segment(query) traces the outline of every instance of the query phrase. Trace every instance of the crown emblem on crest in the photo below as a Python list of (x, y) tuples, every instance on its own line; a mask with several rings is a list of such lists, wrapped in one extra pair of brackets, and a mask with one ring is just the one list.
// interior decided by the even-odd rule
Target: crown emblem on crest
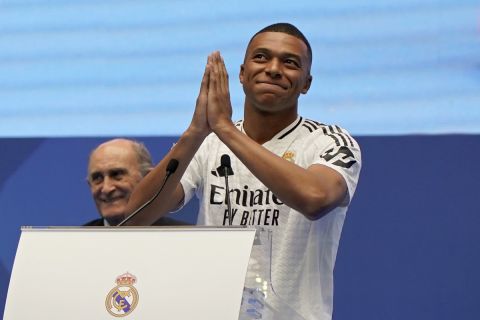
[(121, 275), (116, 278), (116, 283), (119, 285), (132, 285), (136, 283), (137, 279), (136, 277), (128, 272), (125, 273)]

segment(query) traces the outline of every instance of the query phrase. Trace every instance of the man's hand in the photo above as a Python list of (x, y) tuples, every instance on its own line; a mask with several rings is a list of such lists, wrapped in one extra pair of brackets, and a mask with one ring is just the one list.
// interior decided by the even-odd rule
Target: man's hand
[(208, 124), (212, 131), (218, 133), (218, 131), (227, 126), (232, 125), (232, 111), (229, 90), (228, 74), (223, 60), (220, 54), (220, 52), (216, 51), (209, 56), (209, 63), (210, 71), (209, 76), (207, 110)]
[(211, 64), (211, 59), (209, 55), (201, 83), (200, 90), (198, 97), (197, 97), (195, 109), (191, 123), (188, 130), (196, 134), (201, 135), (205, 137), (211, 132), (211, 130), (208, 124), (207, 117), (208, 88), (209, 83)]

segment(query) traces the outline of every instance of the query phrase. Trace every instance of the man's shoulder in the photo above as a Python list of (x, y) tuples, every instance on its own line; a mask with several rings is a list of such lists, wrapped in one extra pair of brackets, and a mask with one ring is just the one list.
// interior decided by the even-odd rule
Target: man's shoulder
[[(162, 217), (156, 221), (151, 225), (153, 226), (174, 226), (191, 225), (190, 223), (168, 217)], [(100, 219), (95, 219), (88, 222), (83, 225), (84, 226), (104, 226), (104, 222), (103, 218), (98, 218)]]
[(320, 122), (306, 118), (303, 119), (299, 127), (300, 127), (301, 135), (300, 135), (303, 139), (315, 141), (320, 138), (324, 137), (334, 141), (337, 146), (358, 147), (357, 143), (348, 130), (336, 124), (328, 124)]
[(151, 225), (154, 226), (180, 226), (191, 225), (193, 224), (184, 221), (175, 219), (168, 217), (162, 217), (156, 221)]
[(335, 124), (332, 124), (321, 122), (307, 118), (302, 117), (302, 120), (300, 126), (306, 134), (307, 133), (315, 133), (327, 135), (332, 134), (342, 133), (345, 134), (349, 134), (347, 130), (339, 125)]
[(97, 218), (99, 219), (95, 219), (88, 222), (82, 225), (85, 226), (104, 226), (104, 223), (103, 218)]

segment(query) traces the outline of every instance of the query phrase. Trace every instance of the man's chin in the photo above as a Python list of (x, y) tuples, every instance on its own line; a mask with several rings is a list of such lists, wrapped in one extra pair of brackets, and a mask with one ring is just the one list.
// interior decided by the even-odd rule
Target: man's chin
[(120, 222), (126, 217), (123, 211), (121, 212), (108, 212), (103, 211), (102, 213), (102, 217), (107, 220), (110, 225), (116, 225)]

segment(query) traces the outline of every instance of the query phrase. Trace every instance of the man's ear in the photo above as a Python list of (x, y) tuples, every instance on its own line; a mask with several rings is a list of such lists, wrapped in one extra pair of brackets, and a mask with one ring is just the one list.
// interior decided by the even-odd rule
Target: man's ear
[(308, 91), (311, 85), (313, 77), (309, 74), (306, 82), (302, 90), (301, 91), (302, 94), (306, 94)]
[(244, 68), (244, 64), (241, 64), (240, 67), (239, 79), (241, 84), (243, 84)]

